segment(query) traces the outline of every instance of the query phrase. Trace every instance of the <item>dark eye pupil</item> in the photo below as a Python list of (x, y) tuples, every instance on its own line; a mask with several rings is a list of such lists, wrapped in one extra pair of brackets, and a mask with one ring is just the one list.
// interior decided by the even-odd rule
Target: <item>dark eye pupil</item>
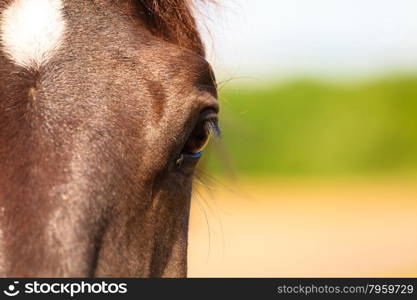
[(199, 122), (196, 127), (195, 127), (188, 140), (184, 147), (182, 152), (186, 154), (194, 154), (202, 150), (206, 145), (209, 139), (209, 134), (205, 127), (205, 123), (203, 122)]

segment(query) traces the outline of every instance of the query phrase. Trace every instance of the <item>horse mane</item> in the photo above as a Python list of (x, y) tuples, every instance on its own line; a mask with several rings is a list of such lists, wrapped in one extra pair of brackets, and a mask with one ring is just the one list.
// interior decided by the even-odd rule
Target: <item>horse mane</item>
[[(194, 51), (203, 56), (205, 51), (197, 26), (193, 13), (193, 9), (196, 1), (192, 0), (133, 0), (137, 7), (139, 13), (143, 18), (152, 33), (178, 45)], [(196, 0), (203, 2), (211, 0)]]

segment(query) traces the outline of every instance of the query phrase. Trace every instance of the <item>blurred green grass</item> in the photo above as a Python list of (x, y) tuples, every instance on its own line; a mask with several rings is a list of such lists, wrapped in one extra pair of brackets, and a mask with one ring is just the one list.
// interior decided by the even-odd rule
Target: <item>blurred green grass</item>
[(240, 175), (293, 176), (342, 176), (402, 173), (417, 173), (417, 76), (395, 76), (358, 83), (337, 83), (323, 82), (310, 79), (301, 79), (286, 83), (272, 84), (261, 87), (247, 86), (224, 86), (220, 91), (222, 138), (218, 145), (212, 144), (211, 148), (220, 148), (209, 152), (204, 163), (209, 173), (222, 174), (233, 172)]

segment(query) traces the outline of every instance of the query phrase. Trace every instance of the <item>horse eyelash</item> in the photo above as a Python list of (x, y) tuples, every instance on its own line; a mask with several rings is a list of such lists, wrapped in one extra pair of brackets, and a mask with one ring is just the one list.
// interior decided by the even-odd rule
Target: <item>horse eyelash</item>
[(221, 138), (221, 132), (217, 119), (212, 118), (214, 119), (209, 119), (206, 121), (204, 126), (207, 133), (211, 135), (216, 138)]

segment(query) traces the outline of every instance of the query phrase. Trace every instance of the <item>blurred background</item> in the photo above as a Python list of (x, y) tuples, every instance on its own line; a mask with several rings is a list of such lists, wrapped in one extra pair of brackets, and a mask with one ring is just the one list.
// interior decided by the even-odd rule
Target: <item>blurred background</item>
[(192, 208), (189, 253), (189, 276), (194, 277), (262, 277), (417, 276), (417, 23), (416, 18), (417, 2), (413, 0), (258, 0), (229, 0), (219, 4), (198, 7), (209, 59), (215, 68), (220, 90), (222, 139), (211, 143), (196, 180)]

